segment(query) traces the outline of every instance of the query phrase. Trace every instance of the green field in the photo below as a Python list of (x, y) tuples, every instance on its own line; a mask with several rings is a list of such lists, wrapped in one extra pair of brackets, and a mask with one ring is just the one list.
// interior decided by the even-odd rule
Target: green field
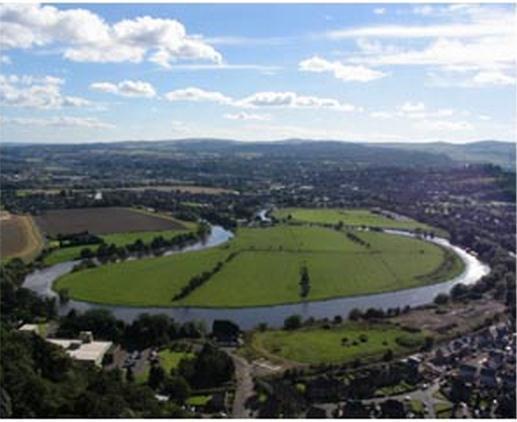
[[(447, 280), (463, 271), (463, 264), (457, 256), (434, 244), (413, 238), (377, 232), (354, 231), (364, 244), (351, 241), (344, 232), (322, 227), (280, 225), (268, 228), (243, 228), (238, 230), (235, 237), (224, 245), (202, 251), (183, 253), (166, 257), (150, 258), (107, 265), (65, 275), (54, 284), (55, 289), (67, 288), (72, 298), (91, 302), (137, 306), (163, 306), (248, 307), (300, 302), (300, 269), (307, 266), (310, 278), (310, 290), (305, 300), (317, 300), (398, 290)], [(224, 263), (221, 270), (181, 300), (173, 301), (173, 297), (195, 276), (212, 269), (219, 262)], [(448, 256), (450, 265), (444, 266), (444, 259)], [(228, 262), (224, 261), (233, 254), (234, 258)]]
[(345, 210), (337, 209), (314, 209), (292, 208), (286, 208), (275, 210), (272, 215), (281, 220), (290, 216), (292, 221), (322, 224), (336, 224), (342, 221), (344, 225), (355, 226), (362, 226), (411, 230), (418, 229), (440, 231), (440, 230), (408, 218), (398, 220), (374, 213), (366, 209), (349, 209)]
[[(156, 236), (162, 236), (166, 239), (170, 239), (180, 234), (187, 233), (189, 230), (168, 230), (164, 231), (133, 232), (121, 233), (117, 233), (99, 236), (103, 239), (106, 244), (114, 244), (119, 247), (131, 244), (139, 239), (146, 243), (150, 243)], [(50, 254), (45, 257), (44, 262), (45, 265), (55, 265), (55, 264), (72, 260), (79, 259), (81, 250), (85, 248), (89, 248), (93, 251), (98, 248), (99, 244), (93, 244), (91, 245), (84, 245), (54, 249)]]
[[(352, 323), (326, 329), (322, 328), (305, 328), (293, 331), (277, 330), (253, 333), (250, 346), (254, 352), (272, 359), (277, 358), (307, 364), (332, 363), (347, 363), (359, 359), (363, 362), (377, 360), (383, 357), (384, 353), (389, 349), (396, 355), (408, 353), (418, 349), (424, 343), (424, 333), (410, 333), (392, 325), (373, 325)], [(366, 341), (361, 340), (361, 335), (366, 336)], [(412, 345), (407, 347), (401, 344)]]

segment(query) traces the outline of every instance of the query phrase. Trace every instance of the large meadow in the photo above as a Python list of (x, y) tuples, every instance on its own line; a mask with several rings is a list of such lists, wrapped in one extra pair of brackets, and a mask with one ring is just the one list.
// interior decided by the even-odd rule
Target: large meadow
[[(355, 230), (351, 228), (339, 230), (318, 225), (299, 225), (280, 224), (269, 228), (239, 228), (232, 240), (220, 246), (206, 250), (104, 265), (100, 267), (68, 274), (57, 281), (55, 289), (67, 289), (72, 298), (99, 303), (138, 306), (163, 306), (244, 307), (277, 305), (399, 290), (446, 280), (460, 273), (463, 268), (461, 260), (449, 251), (424, 240), (374, 231)], [(212, 272), (217, 265), (221, 268), (181, 299), (175, 298), (194, 276)], [(303, 295), (300, 280), (303, 267), (308, 271), (309, 283), (307, 291)]]

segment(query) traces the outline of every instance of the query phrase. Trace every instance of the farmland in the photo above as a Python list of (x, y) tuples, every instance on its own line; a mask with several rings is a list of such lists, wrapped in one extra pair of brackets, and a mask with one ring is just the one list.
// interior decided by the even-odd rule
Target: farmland
[(250, 345), (252, 352), (264, 355), (273, 359), (282, 359), (307, 364), (332, 363), (348, 363), (358, 359), (365, 361), (376, 360), (382, 357), (389, 349), (396, 355), (410, 352), (417, 349), (423, 344), (424, 336), (421, 332), (408, 332), (393, 325), (372, 325), (364, 323), (346, 323), (346, 324), (330, 328), (312, 327), (290, 331), (282, 330), (275, 330), (263, 332), (256, 332), (252, 336)]
[(0, 216), (0, 239), (1, 243), (0, 248), (2, 260), (15, 257), (19, 257), (25, 260), (31, 260), (40, 252), (43, 246), (43, 240), (33, 220), (30, 216), (15, 215), (4, 212)]
[(427, 225), (408, 218), (392, 218), (372, 212), (366, 209), (349, 209), (345, 210), (337, 209), (314, 209), (292, 208), (285, 208), (274, 211), (273, 215), (279, 219), (289, 218), (293, 221), (322, 224), (336, 224), (342, 221), (344, 225), (357, 226), (363, 226), (385, 228), (413, 230), (418, 228), (425, 230), (433, 230), (433, 228)]
[(90, 208), (72, 209), (50, 210), (34, 218), (43, 233), (50, 237), (54, 237), (60, 234), (69, 234), (87, 231), (93, 234), (100, 235), (118, 233), (152, 231), (179, 230), (185, 229), (185, 226), (178, 221), (172, 218), (144, 212), (135, 209), (114, 207), (109, 207), (105, 208)]
[[(354, 232), (362, 243), (353, 240), (344, 232), (320, 227), (281, 225), (265, 229), (240, 228), (232, 240), (221, 246), (206, 250), (106, 265), (66, 275), (56, 282), (55, 289), (67, 288), (72, 298), (93, 302), (137, 306), (185, 306), (234, 307), (265, 306), (279, 304), (398, 290), (446, 280), (462, 271), (463, 265), (458, 257), (431, 243), (417, 239), (375, 232)], [(204, 283), (179, 300), (172, 299), (193, 277), (212, 270), (220, 262), (221, 268)], [(310, 278), (310, 288), (303, 300), (300, 294), (300, 271), (303, 265), (307, 268)], [(443, 264), (447, 257), (451, 264), (444, 269)]]

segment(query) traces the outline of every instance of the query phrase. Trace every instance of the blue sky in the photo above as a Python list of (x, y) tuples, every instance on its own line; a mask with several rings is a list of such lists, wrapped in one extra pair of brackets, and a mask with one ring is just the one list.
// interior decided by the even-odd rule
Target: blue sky
[(71, 142), (170, 139), (192, 137), (213, 137), (246, 140), (273, 140), (289, 138), (419, 142), (437, 140), (461, 142), (485, 139), (515, 140), (515, 5), (431, 4), (237, 5), (100, 4), (42, 5), (0, 5), (1, 64), (0, 89), (0, 133), (2, 141), (43, 142)]

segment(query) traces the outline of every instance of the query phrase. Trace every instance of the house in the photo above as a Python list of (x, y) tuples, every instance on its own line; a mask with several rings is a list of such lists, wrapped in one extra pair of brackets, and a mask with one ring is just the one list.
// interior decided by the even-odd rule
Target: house
[(214, 320), (212, 328), (212, 335), (216, 342), (221, 345), (230, 346), (239, 346), (239, 341), (240, 329), (238, 325), (228, 320)]
[(477, 376), (478, 368), (475, 366), (466, 364), (462, 364), (459, 368), (459, 375), (461, 380), (468, 382), (474, 382)]
[(493, 388), (498, 386), (498, 384), (496, 376), (496, 372), (494, 369), (485, 367), (481, 369), (480, 374), (480, 384), (481, 386)]
[(345, 388), (344, 382), (332, 377), (319, 377), (311, 380), (307, 383), (306, 392), (308, 398), (312, 401), (323, 401), (327, 402), (337, 400), (342, 394)]
[(341, 409), (341, 418), (370, 418), (370, 411), (369, 407), (365, 406), (361, 401), (357, 400), (348, 401)]
[(446, 365), (451, 363), (452, 359), (451, 354), (444, 348), (438, 348), (435, 353), (432, 362), (437, 365)]
[(228, 396), (226, 391), (220, 391), (214, 393), (211, 398), (207, 404), (206, 409), (211, 412), (228, 412)]
[(508, 390), (513, 391), (515, 391), (516, 383), (516, 377), (515, 373), (511, 373), (509, 372), (504, 374), (503, 374), (501, 378), (503, 387)]
[(487, 362), (487, 366), (494, 369), (498, 369), (503, 364), (504, 360), (504, 352), (500, 350), (490, 350)]
[(113, 343), (105, 341), (94, 341), (92, 333), (88, 331), (80, 332), (79, 339), (47, 339), (47, 341), (64, 348), (67, 354), (72, 358), (82, 362), (91, 363), (97, 366), (102, 366), (103, 360), (110, 350), (112, 349)]
[(17, 329), (22, 332), (34, 333), (39, 335), (40, 334), (40, 330), (38, 324), (27, 324), (29, 323), (23, 325)]
[(320, 407), (315, 406), (311, 406), (306, 413), (306, 418), (309, 419), (322, 419), (327, 418), (327, 414), (326, 410)]
[(398, 400), (388, 399), (380, 404), (382, 417), (385, 418), (390, 418), (394, 419), (405, 418), (406, 414), (404, 403)]

